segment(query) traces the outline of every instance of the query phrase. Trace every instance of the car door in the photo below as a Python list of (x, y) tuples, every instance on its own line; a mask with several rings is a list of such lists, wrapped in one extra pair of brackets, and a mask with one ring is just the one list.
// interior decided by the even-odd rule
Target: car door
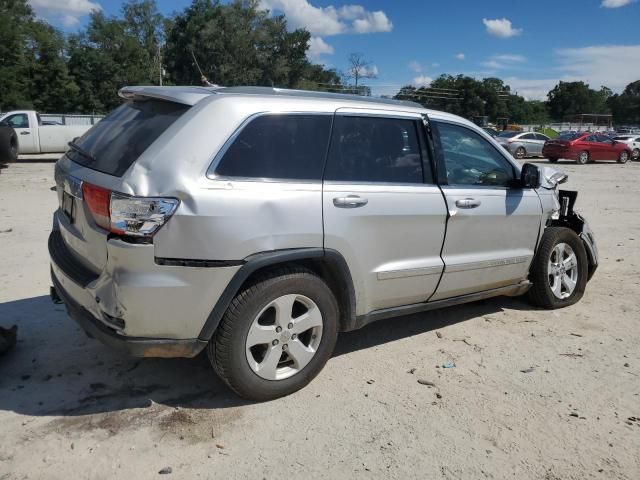
[(544, 146), (544, 145), (549, 139), (550, 138), (540, 133), (536, 133), (535, 135), (536, 139), (536, 152), (534, 155), (538, 156), (542, 156), (542, 150)]
[(601, 134), (597, 134), (596, 139), (599, 144), (599, 146), (601, 153), (601, 160), (617, 160), (619, 151), (610, 137)]
[(537, 143), (536, 139), (535, 134), (531, 133), (525, 133), (520, 136), (517, 141), (522, 144), (526, 151), (526, 155), (529, 156), (538, 155), (537, 150)]
[(324, 246), (328, 249), (335, 249), (343, 255), (351, 271), (357, 298), (357, 314), (361, 315), (376, 310), (426, 301), (435, 291), (443, 269), (440, 253), (444, 236), (447, 211), (443, 197), (433, 178), (431, 165), (426, 146), (423, 118), (416, 114), (365, 109), (338, 109), (335, 115), (323, 186)]
[(445, 270), (433, 300), (448, 298), (515, 284), (527, 278), (529, 266), (532, 260), (539, 231), (542, 208), (539, 198), (534, 189), (525, 189), (513, 186), (519, 172), (506, 156), (467, 125), (446, 121), (432, 122), (438, 162), (439, 178), (447, 204), (449, 216), (442, 254)]
[(18, 137), (19, 154), (25, 154), (38, 153), (36, 133), (33, 132), (31, 127), (37, 128), (37, 126), (30, 125), (29, 119), (27, 113), (17, 113), (7, 117), (5, 120), (8, 124), (12, 126)]

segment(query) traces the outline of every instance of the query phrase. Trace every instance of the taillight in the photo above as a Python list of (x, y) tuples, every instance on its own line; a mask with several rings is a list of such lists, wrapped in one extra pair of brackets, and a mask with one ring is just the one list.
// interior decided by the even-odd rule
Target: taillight
[(110, 217), (109, 212), (111, 191), (86, 182), (83, 182), (82, 186), (83, 198), (96, 224), (104, 229), (109, 230), (110, 228)]
[(96, 224), (101, 227), (115, 234), (123, 236), (146, 237), (150, 238), (161, 228), (174, 213), (179, 203), (178, 199), (170, 198), (128, 196), (84, 182), (82, 188), (84, 200)]

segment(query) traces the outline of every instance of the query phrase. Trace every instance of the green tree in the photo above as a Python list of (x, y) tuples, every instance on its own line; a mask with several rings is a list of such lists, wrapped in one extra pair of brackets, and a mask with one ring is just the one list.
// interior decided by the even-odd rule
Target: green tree
[(87, 29), (77, 34), (70, 36), (68, 48), (69, 60), (69, 69), (80, 89), (79, 102), (85, 111), (95, 111), (102, 112), (112, 109), (120, 103), (117, 92), (121, 87), (128, 85), (146, 85), (159, 83), (158, 52), (162, 36), (163, 18), (158, 12), (154, 1), (150, 0), (137, 1), (133, 0), (124, 5), (122, 9), (122, 18), (106, 16), (101, 10), (92, 12)]
[(288, 32), (284, 16), (269, 17), (269, 12), (260, 10), (258, 0), (237, 0), (229, 4), (222, 4), (218, 1), (204, 0), (194, 0), (191, 5), (173, 19), (167, 33), (166, 60), (168, 74), (176, 84), (201, 84), (201, 76), (197, 66), (211, 82), (225, 86), (242, 85), (256, 85), (292, 87), (304, 81), (309, 82), (312, 75), (319, 73), (318, 69), (311, 68), (306, 56), (310, 34), (305, 30), (300, 29)]
[(29, 80), (24, 85), (29, 94), (33, 107), (38, 110), (64, 113), (77, 111), (81, 108), (76, 101), (79, 89), (73, 78), (69, 74), (64, 54), (65, 46), (65, 40), (62, 34), (45, 22), (35, 21), (30, 24), (29, 31), (29, 40), (26, 47), (29, 69)]
[(640, 79), (627, 85), (622, 94), (611, 95), (607, 100), (608, 105), (611, 109), (614, 123), (619, 125), (630, 124), (640, 125)]
[(29, 79), (29, 61), (27, 57), (26, 44), (29, 37), (29, 27), (33, 20), (33, 12), (26, 0), (0, 0), (0, 112), (15, 108), (32, 106), (28, 90), (25, 86)]
[(599, 92), (588, 87), (590, 86), (582, 81), (572, 82), (566, 82), (560, 81), (548, 94), (548, 104), (549, 112), (552, 118), (558, 120), (562, 120), (569, 116), (581, 114), (592, 114), (590, 113), (602, 114), (608, 112), (607, 99), (611, 94), (611, 90), (603, 86)]

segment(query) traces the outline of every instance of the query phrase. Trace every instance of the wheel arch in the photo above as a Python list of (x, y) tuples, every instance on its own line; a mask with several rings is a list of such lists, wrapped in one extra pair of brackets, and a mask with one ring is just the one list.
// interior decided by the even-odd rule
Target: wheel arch
[(299, 248), (259, 253), (246, 258), (245, 262), (231, 280), (217, 301), (207, 319), (199, 335), (200, 340), (209, 341), (212, 337), (231, 302), (241, 289), (259, 275), (271, 270), (288, 265), (296, 265), (306, 267), (325, 281), (336, 297), (340, 310), (340, 320), (339, 331), (346, 331), (354, 329), (356, 325), (356, 296), (351, 274), (345, 259), (340, 253), (332, 249), (314, 248)]
[(562, 227), (570, 229), (574, 231), (582, 241), (586, 251), (589, 267), (588, 276), (588, 280), (590, 280), (594, 274), (598, 266), (598, 253), (593, 234), (585, 221), (581, 215), (573, 211), (565, 215), (561, 216), (559, 219), (551, 220), (547, 225), (547, 227)]

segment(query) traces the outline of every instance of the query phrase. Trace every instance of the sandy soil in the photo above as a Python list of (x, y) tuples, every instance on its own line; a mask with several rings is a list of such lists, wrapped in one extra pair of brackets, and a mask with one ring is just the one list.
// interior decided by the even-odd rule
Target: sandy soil
[[(608, 479), (639, 479), (640, 468), (640, 163), (576, 165), (562, 162), (559, 167), (570, 173), (568, 188), (580, 189), (577, 205), (595, 229), (601, 253), (601, 265), (580, 304), (560, 311), (535, 310), (520, 300), (503, 298), (383, 322), (341, 336), (335, 355), (315, 381), (301, 392), (270, 403), (250, 404), (238, 399), (220, 383), (204, 358), (185, 360), (143, 360), (121, 357), (85, 335), (49, 298), (47, 239), (52, 211), (56, 208), (52, 163), (14, 164), (0, 174), (0, 326), (20, 325), (18, 349), (0, 360), (0, 479), (154, 478), (162, 468), (171, 467), (169, 478), (281, 478)], [(455, 361), (455, 368), (440, 368), (446, 361)], [(434, 382), (435, 387), (423, 386), (418, 380)]]

